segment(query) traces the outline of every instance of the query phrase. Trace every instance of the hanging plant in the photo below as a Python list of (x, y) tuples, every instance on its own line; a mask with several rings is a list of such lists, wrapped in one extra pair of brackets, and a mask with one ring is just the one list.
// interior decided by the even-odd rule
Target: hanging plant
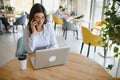
[[(113, 47), (114, 57), (116, 57), (114, 58), (119, 57), (120, 53), (120, 0), (113, 0), (106, 6), (104, 6), (104, 8), (105, 14), (104, 12), (105, 16), (105, 21), (101, 22), (106, 25), (102, 28), (101, 42), (106, 42), (106, 46), (105, 44), (104, 48), (106, 51), (109, 46), (110, 48)], [(113, 65), (108, 65), (108, 69), (112, 69)]]

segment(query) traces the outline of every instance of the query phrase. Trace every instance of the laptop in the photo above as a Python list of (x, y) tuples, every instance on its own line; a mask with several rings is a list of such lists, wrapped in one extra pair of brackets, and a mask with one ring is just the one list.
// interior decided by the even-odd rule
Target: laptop
[(44, 68), (47, 67), (59, 65), (65, 64), (67, 59), (67, 56), (69, 52), (69, 47), (61, 47), (61, 48), (47, 49), (42, 50), (38, 50), (35, 52), (35, 56), (30, 58), (30, 60), (34, 69)]

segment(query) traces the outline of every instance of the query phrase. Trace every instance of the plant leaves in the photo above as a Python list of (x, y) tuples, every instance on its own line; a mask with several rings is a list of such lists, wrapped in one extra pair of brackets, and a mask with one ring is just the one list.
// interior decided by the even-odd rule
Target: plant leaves
[(119, 55), (120, 54), (115, 54), (114, 56), (116, 59)]
[(113, 66), (111, 63), (110, 65), (108, 65), (106, 69), (111, 70)]
[(118, 53), (119, 49), (119, 48), (115, 46), (114, 49), (114, 53)]

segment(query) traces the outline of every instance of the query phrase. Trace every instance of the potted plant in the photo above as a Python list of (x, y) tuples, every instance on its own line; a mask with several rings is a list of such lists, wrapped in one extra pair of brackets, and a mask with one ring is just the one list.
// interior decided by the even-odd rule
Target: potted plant
[(5, 5), (6, 13), (10, 14), (14, 14), (13, 13), (15, 9), (14, 7), (10, 6), (7, 5), (6, 7)]
[[(120, 53), (120, 0), (112, 0), (108, 5), (104, 6), (104, 10), (105, 14), (104, 12), (105, 16), (105, 19), (102, 23), (106, 25), (102, 28), (101, 41), (101, 42), (105, 42), (106, 43), (104, 47), (104, 48), (106, 51), (109, 46), (110, 48), (113, 47), (114, 57), (116, 57), (114, 58), (119, 57)], [(112, 69), (113, 65), (108, 65), (108, 69)]]

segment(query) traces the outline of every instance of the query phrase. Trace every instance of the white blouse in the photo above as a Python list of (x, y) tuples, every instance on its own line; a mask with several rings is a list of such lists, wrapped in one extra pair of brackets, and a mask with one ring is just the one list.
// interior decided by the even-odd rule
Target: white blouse
[(33, 35), (30, 35), (29, 26), (26, 27), (23, 34), (24, 43), (25, 49), (28, 53), (31, 53), (35, 51), (36, 50), (44, 49), (53, 48), (58, 48), (58, 46), (55, 35), (54, 30), (49, 23), (48, 23), (44, 25), (44, 27), (43, 31), (39, 32), (37, 32)]

